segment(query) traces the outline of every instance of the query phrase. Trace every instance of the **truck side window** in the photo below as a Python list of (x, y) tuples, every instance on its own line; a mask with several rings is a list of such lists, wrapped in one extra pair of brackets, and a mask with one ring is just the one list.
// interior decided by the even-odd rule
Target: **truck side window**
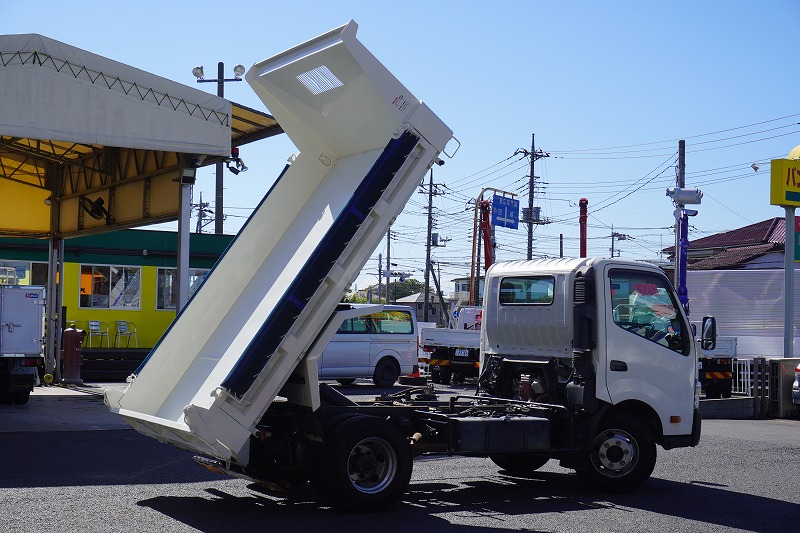
[(682, 354), (688, 353), (687, 338), (678, 308), (679, 304), (675, 299), (667, 279), (653, 274), (620, 270), (612, 270), (610, 276), (612, 317), (615, 323), (621, 328)]
[(366, 317), (357, 317), (344, 320), (337, 332), (339, 333), (358, 334), (365, 334), (369, 333), (369, 330)]
[(367, 317), (372, 323), (375, 333), (384, 334), (409, 334), (413, 333), (413, 322), (410, 313), (404, 311), (386, 310), (385, 311), (371, 315)]
[(500, 285), (499, 302), (504, 305), (512, 305), (516, 304), (529, 305), (534, 304), (546, 305), (553, 304), (555, 280), (552, 276), (528, 276), (524, 277), (513, 277), (503, 278)]

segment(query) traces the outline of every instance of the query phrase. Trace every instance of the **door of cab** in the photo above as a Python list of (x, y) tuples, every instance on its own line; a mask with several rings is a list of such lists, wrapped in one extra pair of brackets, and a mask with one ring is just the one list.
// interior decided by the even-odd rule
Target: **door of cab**
[(607, 264), (603, 277), (604, 297), (599, 299), (599, 305), (605, 305), (605, 336), (606, 348), (605, 379), (610, 401), (615, 404), (631, 399), (644, 401), (658, 412), (666, 434), (690, 434), (693, 417), (696, 366), (692, 348), (692, 338), (687, 321), (669, 281), (665, 275), (655, 271), (619, 268)]

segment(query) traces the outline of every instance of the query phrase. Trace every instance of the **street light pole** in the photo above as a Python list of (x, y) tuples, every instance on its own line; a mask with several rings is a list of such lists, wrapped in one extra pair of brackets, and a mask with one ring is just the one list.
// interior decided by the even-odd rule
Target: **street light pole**
[[(224, 98), (224, 83), (242, 81), (241, 75), (243, 75), (245, 70), (241, 64), (234, 67), (234, 78), (224, 78), (224, 62), (218, 62), (218, 70), (217, 79), (203, 79), (203, 66), (195, 67), (192, 72), (197, 78), (197, 83), (210, 82), (217, 82), (217, 96)], [(215, 194), (215, 234), (223, 234), (223, 221), (224, 217), (223, 202), (223, 191), (224, 187), (223, 172), (223, 161), (218, 161), (215, 166), (216, 173)]]
[[(224, 217), (223, 204), (224, 206), (223, 197), (224, 184), (223, 173), (223, 164), (220, 160), (215, 166), (215, 234), (223, 234), (223, 221)], [(224, 98), (224, 62), (218, 62), (217, 94), (218, 97)]]

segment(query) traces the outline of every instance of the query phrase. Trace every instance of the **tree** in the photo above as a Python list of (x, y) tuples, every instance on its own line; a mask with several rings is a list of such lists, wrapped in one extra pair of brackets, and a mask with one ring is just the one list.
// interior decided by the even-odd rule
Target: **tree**
[(393, 302), (399, 299), (418, 293), (423, 292), (424, 288), (424, 284), (418, 280), (412, 279), (407, 279), (401, 282), (394, 281), (390, 285), (390, 298)]

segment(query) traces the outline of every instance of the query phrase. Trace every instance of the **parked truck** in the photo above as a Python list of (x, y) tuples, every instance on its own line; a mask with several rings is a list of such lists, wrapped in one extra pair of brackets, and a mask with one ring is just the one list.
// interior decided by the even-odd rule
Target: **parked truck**
[[(612, 491), (633, 489), (645, 481), (655, 465), (657, 443), (666, 449), (698, 444), (700, 432), (695, 344), (683, 311), (676, 304), (669, 326), (627, 322), (613, 313), (626, 292), (663, 287), (676, 302), (670, 283), (656, 267), (626, 261), (585, 259), (496, 265), (488, 274), (481, 340), (483, 393), (437, 401), (430, 387), (410, 388), (360, 404), (318, 381), (317, 359), (344, 320), (372, 311), (337, 303), (452, 136), (446, 125), (392, 76), (357, 40), (353, 22), (251, 67), (245, 77), (301, 151), (261, 203), (222, 258), (123, 391), (106, 390), (105, 403), (141, 433), (199, 453), (195, 460), (210, 470), (252, 480), (277, 490), (291, 490), (310, 483), (322, 499), (350, 511), (380, 510), (398, 501), (410, 482), (414, 457), (432, 454), (488, 457), (510, 473), (529, 473), (553, 457), (594, 485)], [(715, 322), (709, 317), (702, 327), (705, 348), (713, 344)]]
[(732, 394), (734, 375), (733, 367), (737, 354), (737, 338), (718, 336), (715, 350), (702, 350), (698, 357), (698, 378), (707, 399), (731, 398)]
[(459, 309), (453, 328), (427, 328), (422, 330), (421, 337), (421, 347), (425, 355), (423, 363), (428, 366), (431, 381), (436, 384), (463, 383), (466, 378), (478, 378), (480, 358), (480, 336), (482, 308), (470, 306)]
[(13, 285), (0, 285), (0, 402), (23, 404), (27, 403), (35, 384), (38, 368), (42, 366), (43, 360), (44, 316), (44, 287)]

